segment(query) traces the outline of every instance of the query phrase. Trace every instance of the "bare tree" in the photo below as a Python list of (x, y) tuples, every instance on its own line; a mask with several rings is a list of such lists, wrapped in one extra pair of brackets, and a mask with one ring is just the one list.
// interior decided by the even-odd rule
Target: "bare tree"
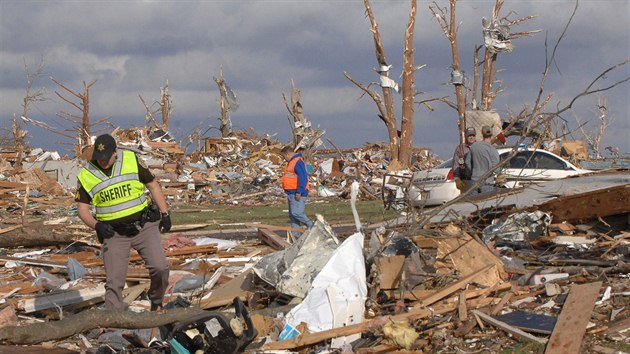
[[(478, 82), (479, 76), (478, 68), (479, 64), (478, 57), (480, 46), (474, 48), (474, 66), (471, 102), (467, 102), (467, 79), (460, 63), (457, 33), (459, 25), (456, 21), (456, 8), (457, 0), (449, 0), (449, 9), (439, 6), (435, 1), (429, 7), (451, 45), (452, 58), (453, 62), (452, 67), (451, 82), (455, 87), (455, 94), (457, 102), (456, 107), (458, 114), (458, 123), (461, 143), (465, 141), (464, 132), (466, 128), (465, 124), (465, 111), (470, 108), (487, 111), (491, 110), (493, 101), (502, 90), (501, 86), (495, 89), (496, 64), (499, 53), (510, 53), (513, 48), (511, 40), (519, 37), (531, 35), (540, 31), (536, 30), (514, 33), (510, 33), (511, 27), (533, 18), (533, 16), (529, 16), (515, 20), (509, 20), (511, 12), (501, 18), (499, 14), (503, 4), (504, 0), (495, 0), (492, 16), (490, 20), (483, 19), (482, 23), (484, 35), (484, 57), (482, 71), (481, 86)], [(477, 97), (481, 97), (481, 105), (476, 104)], [(476, 93), (480, 85), (480, 96)]]
[(39, 61), (35, 70), (31, 72), (26, 62), (24, 63), (26, 76), (26, 92), (22, 104), (22, 112), (21, 119), (17, 119), (14, 114), (12, 122), (12, 132), (15, 148), (17, 153), (16, 162), (14, 167), (16, 171), (22, 170), (22, 162), (24, 150), (26, 146), (26, 141), (25, 141), (27, 133), (23, 128), (23, 117), (28, 117), (32, 104), (45, 100), (43, 89), (33, 89), (33, 83), (44, 74), (44, 66), (43, 59)]
[[(156, 127), (159, 126), (155, 117), (155, 114), (157, 111), (152, 110), (150, 106), (146, 103), (145, 99), (139, 93), (139, 98), (143, 104), (145, 108), (145, 131), (149, 131), (151, 127), (152, 126)], [(152, 121), (153, 125), (150, 124)]]
[(289, 124), (291, 127), (293, 138), (293, 145), (296, 150), (301, 148), (305, 150), (307, 155), (309, 155), (310, 150), (322, 144), (321, 138), (325, 133), (325, 131), (320, 130), (319, 126), (314, 129), (311, 122), (306, 117), (303, 112), (303, 107), (301, 103), (301, 96), (300, 91), (291, 79), (292, 90), (291, 88), (291, 104), (288, 103), (285, 94), (282, 95), (285, 105), (289, 114)]
[(596, 132), (589, 131), (585, 128), (585, 124), (580, 123), (578, 116), (574, 115), (575, 119), (582, 134), (588, 145), (589, 150), (593, 153), (596, 159), (602, 159), (601, 150), (601, 141), (604, 135), (604, 134), (610, 123), (608, 119), (608, 112), (606, 98), (600, 95), (597, 106), (598, 112), (597, 119), (599, 122)]
[(65, 93), (75, 97), (71, 99), (67, 97), (58, 91), (54, 91), (57, 96), (77, 111), (77, 113), (73, 113), (61, 110), (57, 116), (71, 123), (72, 127), (66, 131), (75, 133), (77, 135), (72, 135), (50, 129), (50, 131), (67, 137), (76, 139), (75, 154), (79, 155), (83, 148), (89, 145), (93, 128), (105, 123), (112, 117), (109, 116), (101, 119), (96, 122), (90, 122), (90, 102), (89, 89), (97, 82), (94, 80), (88, 84), (84, 81), (83, 84), (83, 92), (81, 93), (74, 91), (52, 77), (49, 77), (54, 83), (65, 91)]
[(164, 87), (160, 87), (161, 96), (160, 105), (161, 109), (162, 121), (162, 128), (167, 131), (169, 130), (170, 118), (173, 111), (173, 104), (172, 97), (169, 92), (168, 80), (167, 80)]
[(414, 99), (416, 95), (414, 84), (414, 76), (416, 68), (414, 66), (414, 50), (413, 40), (416, 12), (416, 0), (411, 0), (411, 10), (405, 34), (405, 44), (403, 62), (402, 105), (402, 118), (399, 132), (397, 117), (394, 109), (392, 88), (398, 92), (398, 84), (388, 76), (391, 66), (387, 62), (387, 58), (375, 17), (370, 4), (368, 0), (363, 0), (366, 12), (371, 24), (375, 48), (376, 59), (379, 66), (377, 70), (380, 77), (380, 84), (382, 91), (382, 97), (375, 91), (370, 89), (370, 85), (366, 86), (353, 79), (349, 74), (344, 72), (345, 77), (371, 97), (375, 103), (379, 112), (379, 117), (384, 123), (388, 132), (391, 157), (390, 169), (406, 168), (410, 165), (411, 152), (413, 144), (414, 112)]
[(221, 69), (219, 78), (213, 77), (213, 79), (218, 86), (219, 87), (220, 99), (219, 103), (220, 107), (220, 131), (222, 137), (227, 137), (231, 134), (232, 130), (232, 125), (229, 113), (230, 110), (235, 111), (238, 109), (238, 104), (234, 93), (226, 83), (223, 74), (222, 67)]
[[(160, 88), (160, 99), (153, 102), (151, 106), (148, 105), (143, 97), (139, 93), (139, 98), (145, 108), (145, 128), (148, 132), (153, 128), (157, 128), (169, 131), (170, 117), (173, 111), (173, 104), (172, 97), (169, 92), (168, 79), (164, 86)], [(159, 111), (162, 117), (162, 122), (161, 124), (157, 122), (156, 115)], [(152, 107), (157, 106), (157, 109)]]

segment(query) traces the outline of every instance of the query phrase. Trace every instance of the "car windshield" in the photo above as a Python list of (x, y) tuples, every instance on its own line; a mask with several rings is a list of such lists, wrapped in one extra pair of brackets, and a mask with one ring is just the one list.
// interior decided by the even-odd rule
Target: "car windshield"
[(434, 169), (447, 168), (451, 168), (452, 166), (452, 158), (451, 158), (440, 164), (434, 167)]

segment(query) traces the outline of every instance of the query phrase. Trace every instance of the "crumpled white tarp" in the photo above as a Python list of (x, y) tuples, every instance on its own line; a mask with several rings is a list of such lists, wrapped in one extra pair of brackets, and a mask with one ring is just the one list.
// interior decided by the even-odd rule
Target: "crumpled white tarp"
[(364, 234), (357, 232), (348, 238), (339, 246), (314, 280), (303, 302), (292, 309), (285, 317), (285, 323), (295, 327), (302, 322), (306, 323), (310, 331), (316, 332), (363, 322), (364, 306), (367, 294), (365, 259), (363, 253)]

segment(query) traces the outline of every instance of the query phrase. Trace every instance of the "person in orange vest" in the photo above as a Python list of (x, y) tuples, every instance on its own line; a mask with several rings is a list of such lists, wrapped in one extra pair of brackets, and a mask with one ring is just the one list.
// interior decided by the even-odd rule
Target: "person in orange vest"
[[(305, 215), (305, 205), (309, 190), (308, 174), (304, 160), (301, 153), (295, 153), (293, 147), (289, 145), (281, 149), (281, 153), (287, 162), (282, 179), (282, 185), (284, 190), (287, 195), (291, 228), (298, 228), (304, 225), (308, 228), (313, 227), (313, 222)], [(294, 232), (294, 236), (300, 235)]]

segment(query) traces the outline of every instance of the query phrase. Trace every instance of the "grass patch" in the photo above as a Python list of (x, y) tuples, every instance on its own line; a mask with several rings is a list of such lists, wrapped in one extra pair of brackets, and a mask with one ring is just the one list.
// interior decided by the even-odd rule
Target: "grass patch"
[[(286, 203), (276, 203), (278, 204), (248, 206), (244, 205), (180, 205), (173, 207), (171, 211), (173, 224), (177, 225), (190, 224), (210, 224), (206, 229), (242, 228), (244, 223), (257, 222), (267, 224), (285, 226), (289, 225), (288, 207)], [(354, 220), (349, 200), (331, 199), (321, 199), (319, 200), (308, 200), (306, 207), (306, 213), (311, 219), (315, 219), (315, 214), (321, 214), (327, 222), (333, 225), (346, 224), (353, 224)], [(391, 219), (398, 216), (398, 212), (384, 209), (382, 201), (378, 200), (371, 201), (358, 201), (356, 206), (361, 221), (364, 225)]]

